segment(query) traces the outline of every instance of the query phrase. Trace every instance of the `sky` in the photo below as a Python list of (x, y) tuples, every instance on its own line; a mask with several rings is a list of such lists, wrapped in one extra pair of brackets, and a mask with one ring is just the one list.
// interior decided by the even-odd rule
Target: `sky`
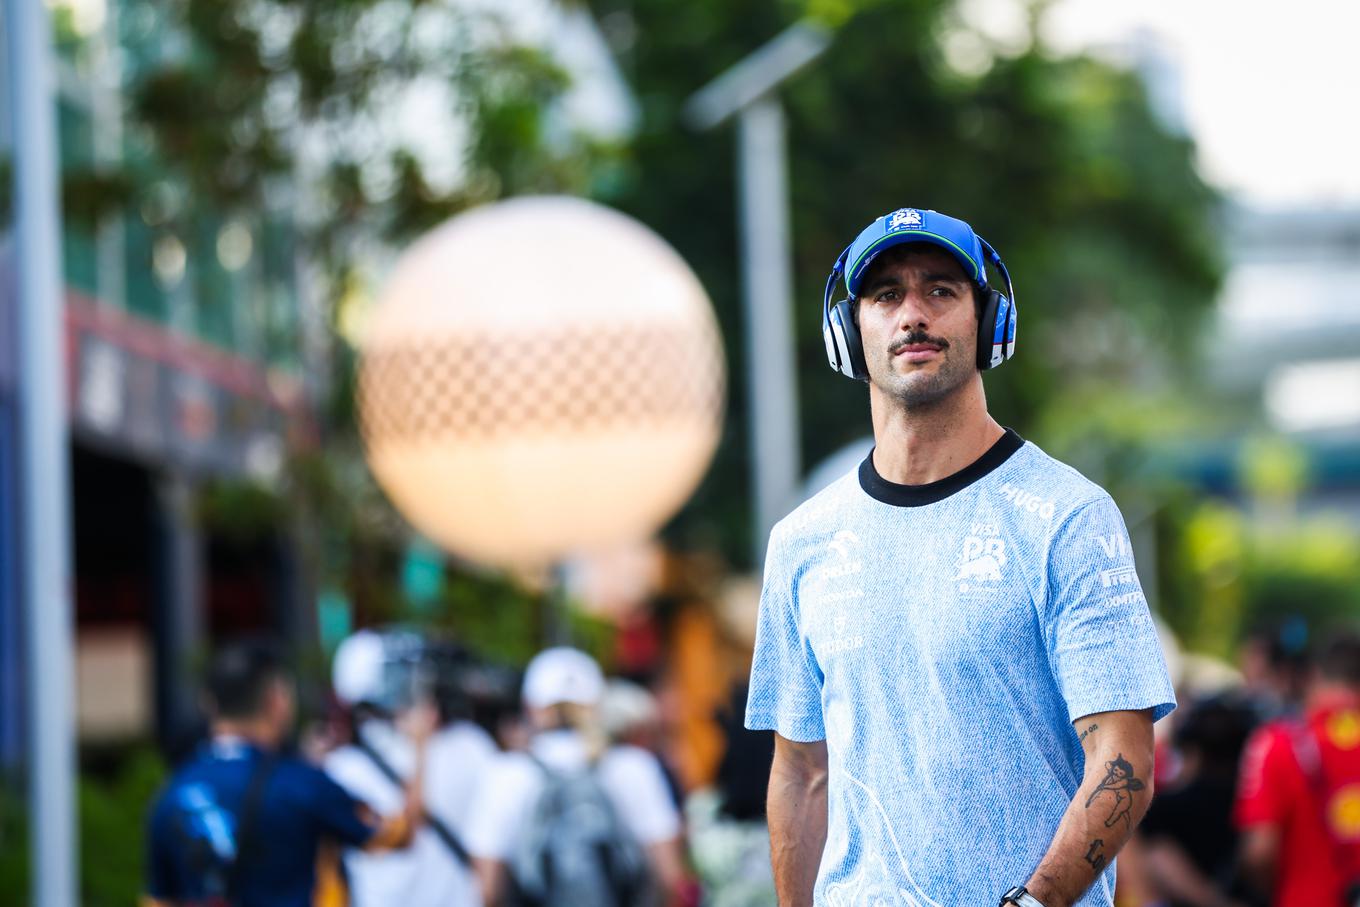
[[(1360, 4), (1349, 0), (1292, 0), (1287, 4), (1258, 4), (1213, 0), (1057, 0), (1050, 11), (1045, 36), (1057, 50), (1112, 49), (1142, 33), (1154, 37), (1177, 73), (1186, 123), (1198, 146), (1201, 172), (1212, 182), (1246, 202), (1271, 206), (1360, 207), (1360, 57), (1355, 40), (1360, 31)], [(969, 22), (998, 21), (1000, 29), (1015, 16), (1013, 0), (969, 0)]]

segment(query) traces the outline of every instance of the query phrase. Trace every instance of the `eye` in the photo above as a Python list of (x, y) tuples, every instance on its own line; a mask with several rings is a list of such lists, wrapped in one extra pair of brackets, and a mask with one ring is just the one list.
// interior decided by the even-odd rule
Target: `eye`
[(886, 289), (879, 293), (874, 298), (874, 302), (890, 302), (894, 301), (900, 297), (900, 291), (897, 289)]
[(951, 297), (956, 295), (956, 294), (953, 288), (946, 286), (937, 286), (931, 290), (929, 295), (934, 296)]

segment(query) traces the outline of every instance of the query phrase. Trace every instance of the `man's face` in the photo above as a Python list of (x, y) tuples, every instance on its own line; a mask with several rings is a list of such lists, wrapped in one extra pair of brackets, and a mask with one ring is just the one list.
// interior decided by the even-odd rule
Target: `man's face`
[(949, 396), (976, 375), (977, 318), (972, 286), (957, 259), (933, 245), (917, 243), (894, 247), (884, 252), (872, 265), (862, 285), (858, 305), (858, 323), (871, 385), (907, 408), (927, 407)]

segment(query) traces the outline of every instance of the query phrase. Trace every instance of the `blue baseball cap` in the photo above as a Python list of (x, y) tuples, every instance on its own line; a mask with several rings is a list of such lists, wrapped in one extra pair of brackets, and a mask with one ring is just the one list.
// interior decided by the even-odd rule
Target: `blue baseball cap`
[(925, 242), (937, 245), (955, 257), (971, 280), (979, 286), (987, 287), (987, 278), (982, 241), (968, 224), (962, 220), (927, 209), (901, 208), (878, 218), (865, 228), (852, 243), (845, 254), (844, 279), (850, 297), (858, 297), (863, 278), (873, 260), (885, 249), (904, 243)]

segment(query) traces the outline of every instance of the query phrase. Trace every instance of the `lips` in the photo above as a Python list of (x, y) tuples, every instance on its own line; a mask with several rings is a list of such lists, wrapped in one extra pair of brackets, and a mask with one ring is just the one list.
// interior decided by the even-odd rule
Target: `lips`
[(943, 347), (937, 344), (926, 342), (903, 344), (895, 349), (893, 356), (912, 363), (928, 361), (938, 355)]

